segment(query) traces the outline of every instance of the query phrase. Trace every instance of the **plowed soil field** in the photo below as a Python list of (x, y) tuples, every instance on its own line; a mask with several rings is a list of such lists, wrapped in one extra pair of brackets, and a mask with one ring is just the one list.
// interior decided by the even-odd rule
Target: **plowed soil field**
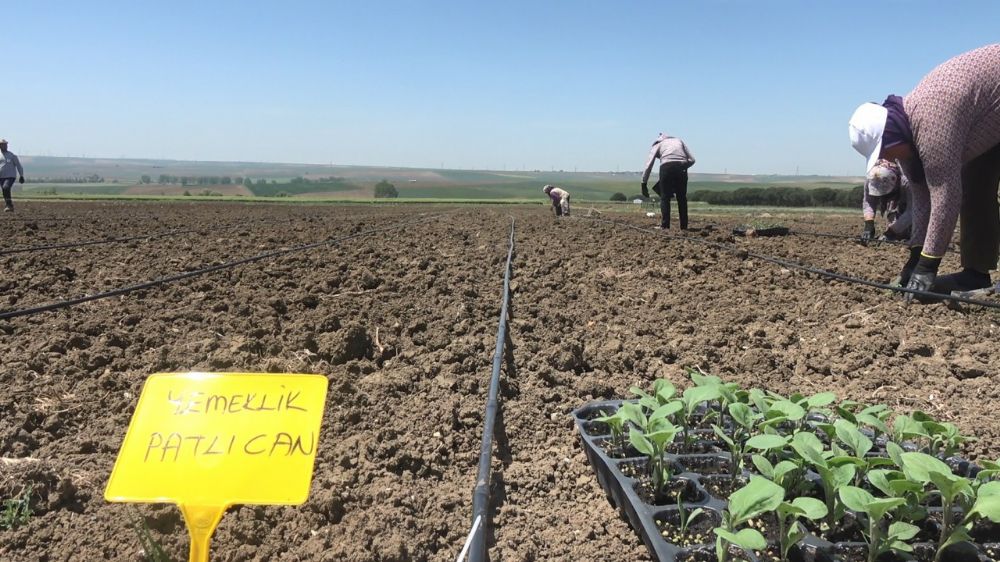
[[(309, 372), (327, 375), (330, 387), (310, 497), (303, 507), (235, 507), (227, 513), (213, 540), (213, 560), (454, 560), (468, 531), (511, 217), (516, 219), (511, 325), (513, 361), (504, 371), (502, 418), (494, 456), (493, 527), (489, 540), (492, 560), (649, 560), (639, 538), (608, 503), (582, 453), (569, 412), (591, 399), (626, 397), (629, 388), (664, 376), (683, 386), (686, 365), (777, 392), (834, 390), (841, 397), (929, 411), (980, 439), (968, 445), (966, 456), (1000, 455), (1000, 420), (991, 412), (1000, 397), (997, 311), (956, 311), (939, 304), (906, 306), (897, 295), (790, 270), (733, 252), (576, 216), (556, 222), (545, 207), (306, 206), (136, 203), (27, 203), (0, 221), (4, 251), (32, 246), (192, 230), (158, 238), (0, 255), (0, 311), (20, 309), (134, 284), (280, 249), (355, 234), (359, 237), (55, 311), (0, 322), (0, 501), (15, 497), (30, 486), (33, 515), (27, 524), (0, 532), (0, 561), (145, 560), (134, 524), (142, 519), (173, 560), (186, 559), (188, 535), (174, 506), (107, 504), (102, 494), (145, 377), (166, 370)], [(739, 247), (879, 281), (891, 280), (906, 257), (897, 246), (864, 247), (846, 239), (805, 236), (733, 240), (727, 232), (745, 216), (699, 217), (685, 237), (734, 243)], [(797, 214), (771, 219), (800, 230), (856, 235), (860, 213), (834, 216)], [(654, 218), (614, 213), (613, 219), (652, 228)], [(951, 254), (941, 271), (959, 267)]]

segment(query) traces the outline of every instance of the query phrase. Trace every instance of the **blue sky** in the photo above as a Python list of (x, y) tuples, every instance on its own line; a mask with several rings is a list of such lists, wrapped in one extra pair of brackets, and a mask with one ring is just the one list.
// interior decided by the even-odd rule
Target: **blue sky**
[(961, 52), (999, 40), (1000, 2), (963, 0), (801, 1), (782, 0), (620, 1), (428, 1), (228, 2), (51, 2), (37, 0), (4, 10), (4, 84), (0, 91), (0, 135), (10, 139), (13, 152), (36, 155), (258, 161), (490, 169), (639, 170), (655, 133), (665, 131), (685, 139), (699, 162), (692, 172), (860, 175), (863, 162), (847, 142), (846, 122), (857, 104), (907, 92), (934, 66)]

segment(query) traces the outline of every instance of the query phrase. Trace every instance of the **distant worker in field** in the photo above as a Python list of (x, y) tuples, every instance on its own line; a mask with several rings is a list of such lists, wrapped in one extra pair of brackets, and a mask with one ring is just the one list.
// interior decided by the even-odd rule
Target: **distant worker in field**
[(570, 195), (566, 190), (550, 185), (543, 186), (543, 192), (551, 199), (554, 212), (556, 216), (570, 216)]
[(659, 186), (661, 214), (661, 229), (668, 229), (670, 225), (670, 198), (676, 195), (677, 199), (681, 230), (688, 230), (688, 214), (687, 199), (688, 169), (695, 164), (695, 160), (685, 143), (681, 139), (660, 133), (653, 144), (643, 172), (641, 184), (642, 196), (649, 198), (647, 183), (655, 160), (660, 159), (659, 178), (658, 182)]
[[(990, 271), (996, 268), (1000, 247), (1000, 208), (997, 197), (1000, 180), (1000, 44), (993, 44), (957, 56), (935, 68), (904, 98), (891, 94), (882, 104), (866, 103), (857, 109), (848, 123), (852, 146), (867, 159), (867, 170), (872, 169), (880, 158), (898, 161), (911, 185), (913, 224), (910, 239), (911, 255), (901, 272), (901, 283), (909, 289), (946, 293), (986, 288), (991, 285)], [(937, 277), (937, 271), (960, 216), (961, 220), (961, 272)]]
[(5, 203), (4, 212), (13, 212), (13, 206), (11, 192), (15, 179), (19, 177), (19, 183), (24, 184), (24, 174), (22, 166), (17, 156), (13, 153), (8, 151), (8, 143), (6, 139), (0, 139), (0, 185)]
[(868, 173), (863, 192), (862, 210), (864, 217), (864, 228), (861, 238), (865, 243), (876, 238), (875, 221), (877, 213), (886, 218), (888, 225), (881, 239), (888, 240), (904, 240), (909, 238), (912, 221), (909, 181), (896, 163), (881, 158)]

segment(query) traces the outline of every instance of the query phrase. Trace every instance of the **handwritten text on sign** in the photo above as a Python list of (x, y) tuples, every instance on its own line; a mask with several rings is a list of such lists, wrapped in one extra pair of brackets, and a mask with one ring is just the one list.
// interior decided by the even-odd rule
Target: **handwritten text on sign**
[(108, 500), (185, 503), (203, 505), (260, 504), (300, 504), (307, 496), (317, 447), (328, 379), (319, 375), (186, 373), (152, 375), (146, 382), (106, 491)]

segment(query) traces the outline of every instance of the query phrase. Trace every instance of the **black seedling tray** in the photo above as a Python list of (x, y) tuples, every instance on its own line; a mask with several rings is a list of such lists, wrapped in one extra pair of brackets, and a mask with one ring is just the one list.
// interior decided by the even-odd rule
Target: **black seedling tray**
[[(636, 491), (639, 480), (627, 475), (629, 465), (645, 464), (646, 456), (627, 448), (621, 458), (611, 457), (601, 445), (612, 437), (604, 426), (592, 418), (615, 414), (624, 400), (589, 402), (573, 412), (585, 453), (610, 503), (619, 509), (639, 535), (652, 556), (661, 562), (683, 562), (698, 560), (714, 560), (714, 534), (708, 536), (709, 543), (682, 547), (663, 539), (656, 519), (677, 518), (678, 505), (650, 505)], [(666, 454), (667, 461), (674, 467), (673, 479), (688, 482), (695, 496), (682, 502), (683, 509), (690, 513), (692, 509), (701, 508), (715, 521), (721, 521), (721, 514), (727, 508), (728, 502), (712, 495), (706, 486), (721, 474), (728, 474), (730, 453), (721, 451), (695, 454)], [(841, 554), (856, 549), (867, 550), (865, 542), (829, 542), (809, 532), (790, 553), (790, 559), (797, 562), (841, 562)], [(963, 543), (946, 551), (942, 562), (986, 562), (1000, 559), (989, 556), (990, 551), (1000, 555), (1000, 541), (991, 537), (990, 541), (975, 545)], [(945, 460), (956, 473), (968, 477), (974, 477), (980, 468), (965, 460), (954, 457)], [(936, 550), (936, 543), (913, 543), (914, 548)], [(761, 562), (755, 554), (749, 552), (742, 555), (752, 562)], [(696, 554), (710, 553), (712, 558), (694, 558)], [(747, 479), (751, 473), (745, 469), (743, 476)], [(702, 432), (706, 439), (712, 438)]]
[(754, 236), (764, 237), (783, 236), (788, 235), (791, 230), (787, 227), (770, 227), (757, 229), (746, 226), (742, 226), (733, 229), (733, 234), (737, 236), (746, 236), (748, 231), (752, 230)]

